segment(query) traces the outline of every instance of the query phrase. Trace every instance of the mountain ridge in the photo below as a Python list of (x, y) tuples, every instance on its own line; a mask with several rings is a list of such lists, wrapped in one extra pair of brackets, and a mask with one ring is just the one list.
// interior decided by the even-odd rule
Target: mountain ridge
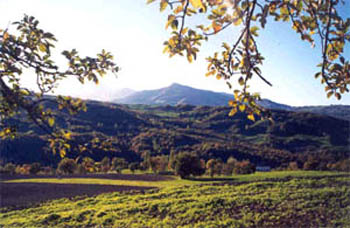
[[(230, 94), (222, 92), (216, 92), (208, 90), (197, 89), (186, 85), (182, 85), (178, 83), (172, 83), (170, 86), (152, 90), (148, 90), (136, 91), (120, 98), (111, 100), (112, 103), (123, 104), (132, 104), (155, 105), (170, 105), (174, 106), (188, 104), (186, 105), (203, 106), (227, 106), (229, 101), (234, 99), (234, 96)], [(326, 115), (350, 121), (350, 105), (334, 105), (302, 106), (292, 106), (275, 102), (266, 98), (258, 101), (258, 104), (267, 109), (291, 111), (296, 112), (309, 112)]]

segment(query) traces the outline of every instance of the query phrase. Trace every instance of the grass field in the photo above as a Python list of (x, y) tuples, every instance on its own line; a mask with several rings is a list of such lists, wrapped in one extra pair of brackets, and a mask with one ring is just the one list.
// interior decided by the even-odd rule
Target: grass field
[(150, 186), (159, 188), (140, 192), (107, 193), (93, 197), (52, 200), (35, 207), (18, 210), (2, 209), (0, 216), (0, 227), (92, 227), (96, 226), (109, 227), (336, 227), (350, 227), (350, 175), (345, 173), (323, 172), (271, 172), (229, 177), (222, 177), (215, 181), (208, 178), (202, 178), (198, 180), (173, 180), (154, 182), (118, 180), (105, 180), (89, 178), (61, 179), (44, 178), (36, 179), (10, 180), (6, 182), (23, 182), (60, 183), (70, 184), (74, 183), (85, 184), (103, 184), (145, 186)]

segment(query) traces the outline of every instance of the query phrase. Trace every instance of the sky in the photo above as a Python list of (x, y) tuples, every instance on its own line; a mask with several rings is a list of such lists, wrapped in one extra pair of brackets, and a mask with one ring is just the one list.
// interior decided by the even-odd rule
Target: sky
[[(92, 56), (104, 49), (110, 51), (115, 57), (115, 61), (121, 69), (116, 78), (113, 74), (106, 75), (97, 86), (92, 83), (82, 85), (75, 79), (68, 79), (61, 82), (55, 93), (90, 99), (109, 101), (119, 89), (128, 88), (135, 90), (145, 90), (156, 89), (168, 86), (173, 83), (177, 83), (190, 86), (195, 88), (230, 93), (225, 81), (205, 76), (207, 65), (205, 58), (211, 55), (215, 51), (221, 51), (221, 40), (231, 41), (236, 38), (240, 28), (232, 28), (210, 39), (202, 45), (202, 49), (196, 61), (190, 64), (184, 57), (176, 57), (170, 58), (162, 53), (163, 43), (169, 36), (169, 31), (164, 30), (167, 17), (167, 13), (160, 13), (158, 4), (145, 5), (147, 0), (0, 0), (0, 7), (2, 11), (0, 19), (0, 28), (11, 28), (11, 23), (22, 19), (24, 14), (33, 16), (40, 21), (39, 27), (54, 34), (58, 40), (56, 44), (55, 60), (61, 65), (65, 66), (64, 59), (58, 54), (64, 50), (70, 50), (75, 47), (82, 56)], [(334, 98), (327, 99), (324, 87), (314, 76), (317, 70), (316, 66), (321, 60), (321, 53), (318, 45), (312, 49), (309, 43), (300, 41), (299, 35), (294, 32), (289, 24), (279, 22), (269, 21), (265, 29), (260, 31), (260, 35), (257, 41), (261, 52), (266, 59), (262, 68), (263, 75), (274, 85), (270, 87), (258, 78), (252, 80), (251, 91), (260, 93), (263, 98), (267, 98), (280, 103), (297, 106), (307, 105), (350, 104), (350, 94), (345, 94), (340, 102)], [(28, 72), (22, 82), (24, 86), (34, 88), (34, 77)], [(340, 9), (343, 14), (350, 11), (350, 3)], [(348, 43), (344, 52), (350, 58), (350, 48)], [(235, 78), (232, 83), (237, 83)]]

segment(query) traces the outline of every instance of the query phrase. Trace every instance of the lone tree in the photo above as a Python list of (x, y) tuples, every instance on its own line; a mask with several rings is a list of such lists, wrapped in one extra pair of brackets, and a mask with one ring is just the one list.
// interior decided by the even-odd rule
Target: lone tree
[[(60, 127), (55, 121), (55, 114), (48, 104), (55, 105), (61, 110), (65, 109), (71, 114), (75, 114), (82, 110), (86, 110), (86, 106), (82, 100), (69, 97), (58, 96), (53, 99), (43, 95), (53, 92), (58, 85), (60, 81), (71, 77), (75, 78), (83, 84), (86, 81), (92, 81), (97, 84), (100, 78), (105, 75), (108, 71), (116, 73), (119, 69), (113, 61), (113, 56), (104, 50), (94, 58), (90, 57), (81, 57), (75, 49), (68, 51), (63, 51), (62, 54), (67, 60), (69, 66), (65, 69), (60, 69), (52, 58), (52, 51), (54, 44), (57, 40), (53, 34), (46, 32), (38, 27), (39, 23), (34, 17), (25, 15), (21, 21), (13, 23), (17, 30), (14, 34), (10, 34), (8, 29), (0, 29), (0, 138), (11, 137), (16, 137), (16, 126), (7, 120), (18, 115), (24, 115), (42, 129), (48, 136), (49, 144), (54, 153), (59, 152), (63, 158), (67, 151), (71, 149), (72, 134), (68, 131)], [(36, 85), (37, 91), (35, 92), (21, 86), (21, 78), (30, 71), (34, 72), (36, 77), (33, 81)], [(85, 146), (79, 146), (79, 150), (84, 150), (88, 144), (92, 144), (96, 147), (100, 146), (101, 140), (92, 139), (90, 143), (84, 142)], [(104, 140), (104, 147), (106, 144), (106, 140)]]
[(177, 155), (175, 161), (175, 170), (176, 174), (180, 176), (183, 179), (189, 177), (190, 175), (197, 176), (203, 175), (205, 172), (205, 167), (202, 167), (201, 161), (200, 160), (198, 156), (192, 153), (187, 152), (183, 152), (178, 154)]
[[(343, 55), (346, 42), (350, 41), (350, 18), (344, 19), (336, 12), (345, 2), (341, 0), (147, 0), (147, 3), (159, 2), (161, 11), (168, 9), (169, 14), (166, 23), (166, 29), (171, 28), (171, 36), (165, 43), (164, 53), (168, 53), (171, 57), (175, 55), (186, 55), (189, 62), (196, 58), (200, 46), (202, 42), (232, 26), (238, 26), (242, 29), (233, 43), (222, 42), (222, 52), (215, 52), (212, 56), (207, 58), (208, 64), (208, 71), (207, 76), (213, 75), (218, 79), (223, 79), (232, 90), (232, 79), (238, 82), (240, 89), (234, 90), (235, 100), (228, 102), (232, 109), (229, 115), (234, 115), (238, 110), (246, 112), (251, 120), (255, 120), (254, 114), (261, 115), (264, 110), (255, 103), (261, 97), (256, 93), (252, 93), (248, 90), (250, 79), (257, 77), (272, 87), (272, 85), (259, 69), (265, 59), (260, 52), (256, 40), (261, 30), (265, 28), (269, 18), (279, 21), (290, 23), (293, 30), (300, 35), (301, 40), (309, 42), (311, 46), (320, 45), (321, 49), (320, 55), (322, 59), (315, 74), (315, 78), (321, 78), (321, 83), (325, 85), (327, 97), (335, 96), (337, 99), (341, 99), (341, 94), (349, 92), (350, 76), (350, 65)], [(203, 20), (195, 20), (187, 27), (188, 17), (201, 17), (197, 14), (204, 14), (207, 18), (207, 22), (203, 24)], [(202, 21), (196, 25), (194, 21)]]

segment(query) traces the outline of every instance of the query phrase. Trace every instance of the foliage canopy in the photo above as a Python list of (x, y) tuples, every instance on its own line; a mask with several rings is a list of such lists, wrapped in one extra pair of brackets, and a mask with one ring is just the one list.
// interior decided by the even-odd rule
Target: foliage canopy
[[(249, 83), (252, 78), (258, 77), (270, 86), (273, 86), (263, 74), (260, 68), (264, 60), (256, 41), (260, 31), (264, 29), (270, 18), (276, 21), (289, 22), (293, 30), (300, 35), (301, 40), (309, 42), (313, 48), (318, 42), (320, 44), (322, 61), (317, 65), (318, 69), (314, 78), (321, 78), (321, 83), (325, 85), (325, 90), (328, 98), (334, 96), (341, 100), (341, 94), (349, 92), (350, 78), (350, 63), (344, 56), (345, 43), (350, 41), (350, 18), (344, 19), (339, 15), (337, 10), (345, 2), (341, 0), (147, 0), (147, 3), (159, 2), (161, 11), (169, 12), (165, 27), (171, 29), (171, 34), (169, 40), (165, 41), (164, 53), (168, 53), (170, 57), (177, 55), (185, 55), (190, 63), (196, 58), (202, 42), (232, 26), (239, 26), (241, 30), (235, 42), (231, 43), (222, 42), (222, 52), (215, 52), (212, 56), (207, 58), (208, 64), (208, 71), (206, 76), (214, 76), (218, 79), (224, 79), (232, 90), (232, 80), (236, 80), (241, 89), (234, 90), (235, 99), (228, 104), (232, 107), (230, 115), (234, 115), (238, 111), (246, 111), (249, 119), (254, 120), (254, 114), (260, 115), (264, 113), (262, 108), (257, 105), (256, 101), (260, 99), (260, 94), (249, 92)], [(206, 15), (208, 22), (187, 26), (188, 17), (200, 17), (199, 14)]]
[[(66, 110), (71, 114), (75, 114), (82, 110), (86, 110), (86, 106), (82, 100), (69, 97), (60, 96), (53, 98), (44, 95), (54, 91), (62, 80), (72, 77), (77, 78), (82, 85), (85, 81), (91, 81), (97, 84), (100, 78), (110, 71), (114, 73), (118, 72), (119, 68), (113, 61), (113, 56), (108, 52), (104, 50), (94, 58), (92, 57), (81, 57), (75, 49), (61, 52), (68, 62), (68, 67), (62, 70), (54, 61), (52, 57), (52, 53), (56, 39), (54, 35), (39, 28), (39, 21), (33, 17), (25, 15), (21, 21), (13, 23), (17, 31), (11, 35), (8, 29), (0, 29), (0, 137), (4, 138), (9, 136), (14, 137), (16, 134), (16, 126), (12, 125), (8, 119), (17, 115), (24, 114), (32, 122), (33, 122), (49, 135), (50, 146), (54, 153), (59, 152), (62, 157), (71, 149), (70, 141), (73, 141), (73, 135), (68, 131), (60, 127), (55, 121), (57, 116), (49, 105), (57, 105), (59, 110)], [(36, 78), (36, 91), (32, 91), (21, 86), (21, 80), (29, 70), (34, 71)], [(89, 143), (98, 146), (102, 143), (98, 139), (94, 139)], [(83, 151), (87, 145), (78, 147)]]

